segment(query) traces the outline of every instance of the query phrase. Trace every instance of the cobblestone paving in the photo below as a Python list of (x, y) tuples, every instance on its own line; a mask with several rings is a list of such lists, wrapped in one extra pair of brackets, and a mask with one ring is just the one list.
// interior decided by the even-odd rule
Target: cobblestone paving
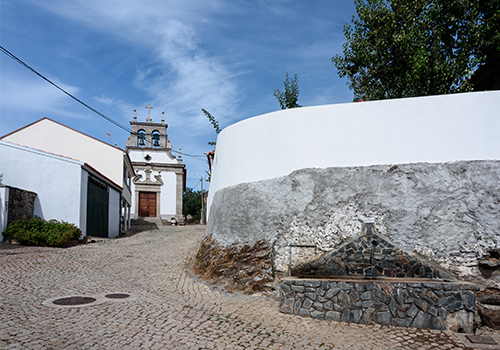
[[(189, 267), (204, 230), (204, 226), (165, 227), (158, 231), (145, 232), (128, 237), (64, 249), (10, 246), (0, 243), (0, 349), (315, 349), (468, 349), (450, 333), (427, 330), (341, 323), (317, 320), (278, 313), (278, 300), (264, 296), (249, 296), (226, 292), (208, 285), (193, 274)], [(133, 301), (107, 302), (92, 306), (77, 308), (54, 308), (41, 305), (46, 299), (71, 295), (93, 296), (105, 293), (129, 293), (136, 297)]]

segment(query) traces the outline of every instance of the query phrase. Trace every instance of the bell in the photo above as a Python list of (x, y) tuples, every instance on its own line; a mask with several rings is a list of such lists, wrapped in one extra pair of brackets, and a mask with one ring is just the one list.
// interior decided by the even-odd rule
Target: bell
[(159, 141), (158, 139), (154, 139), (153, 146), (155, 147), (159, 147), (160, 146)]
[(139, 138), (139, 146), (144, 146), (145, 144), (145, 142), (143, 138)]

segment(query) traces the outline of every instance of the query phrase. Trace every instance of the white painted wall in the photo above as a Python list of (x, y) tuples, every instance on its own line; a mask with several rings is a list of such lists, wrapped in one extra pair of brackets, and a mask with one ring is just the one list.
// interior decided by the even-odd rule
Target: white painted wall
[(82, 235), (86, 237), (87, 229), (87, 204), (88, 182), (88, 174), (86, 171), (82, 171), (81, 176), (81, 180), (80, 203), (80, 225), (79, 227), (82, 231)]
[(146, 162), (145, 158), (148, 154), (151, 158), (148, 163), (177, 164), (177, 160), (169, 157), (165, 150), (143, 149), (139, 150), (135, 149), (129, 150), (129, 155), (132, 162)]
[(0, 161), (3, 178), (2, 182), (6, 185), (37, 193), (38, 202), (35, 206), (34, 214), (46, 220), (55, 219), (73, 223), (82, 229), (82, 223), (80, 214), (81, 202), (80, 193), (82, 174), (82, 162), (77, 161), (53, 155), (0, 141)]
[(108, 237), (112, 238), (119, 236), (120, 220), (120, 193), (113, 188), (109, 187), (109, 214), (108, 221), (109, 219), (108, 233)]
[(173, 217), (175, 217), (176, 211), (176, 174), (172, 172), (162, 172), (162, 177), (164, 184), (162, 185), (161, 194), (160, 210), (162, 217), (162, 219), (169, 220)]
[(209, 210), (216, 191), (230, 186), (283, 176), (301, 168), (314, 168), (362, 166), (381, 164), (398, 164), (418, 162), (444, 162), (460, 160), (477, 160), (500, 159), (500, 139), (497, 134), (500, 129), (500, 91), (491, 91), (415, 98), (307, 107), (279, 111), (247, 119), (226, 128), (218, 136), (208, 203)]
[(62, 155), (87, 163), (121, 187), (123, 187), (123, 178), (124, 164), (123, 151), (117, 148), (72, 129), (46, 118), (2, 138), (2, 140), (10, 142), (51, 153)]
[(7, 226), (8, 200), (9, 196), (9, 188), (5, 187), (0, 187), (0, 241), (3, 241), (3, 236), (2, 234), (5, 230)]

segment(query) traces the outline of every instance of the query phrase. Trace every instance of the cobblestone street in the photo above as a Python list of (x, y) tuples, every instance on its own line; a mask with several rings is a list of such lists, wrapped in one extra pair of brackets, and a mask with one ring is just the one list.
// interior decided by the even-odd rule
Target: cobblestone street
[[(190, 266), (205, 228), (204, 226), (164, 227), (159, 231), (148, 231), (131, 236), (63, 249), (40, 247), (24, 247), (1, 244), (0, 255), (0, 349), (315, 349), (468, 349), (451, 332), (340, 323), (282, 314), (278, 312), (278, 301), (268, 296), (251, 296), (225, 292), (206, 283), (193, 274)], [(94, 296), (107, 293), (129, 293), (132, 298), (100, 303), (84, 307), (58, 308), (41, 305), (46, 299), (73, 295)]]

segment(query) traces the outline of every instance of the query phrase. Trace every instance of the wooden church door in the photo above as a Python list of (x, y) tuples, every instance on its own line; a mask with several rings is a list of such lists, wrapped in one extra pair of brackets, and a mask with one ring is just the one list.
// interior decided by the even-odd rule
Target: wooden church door
[(156, 193), (154, 192), (140, 192), (139, 195), (139, 216), (142, 217), (156, 217), (156, 205), (157, 207), (156, 198)]

